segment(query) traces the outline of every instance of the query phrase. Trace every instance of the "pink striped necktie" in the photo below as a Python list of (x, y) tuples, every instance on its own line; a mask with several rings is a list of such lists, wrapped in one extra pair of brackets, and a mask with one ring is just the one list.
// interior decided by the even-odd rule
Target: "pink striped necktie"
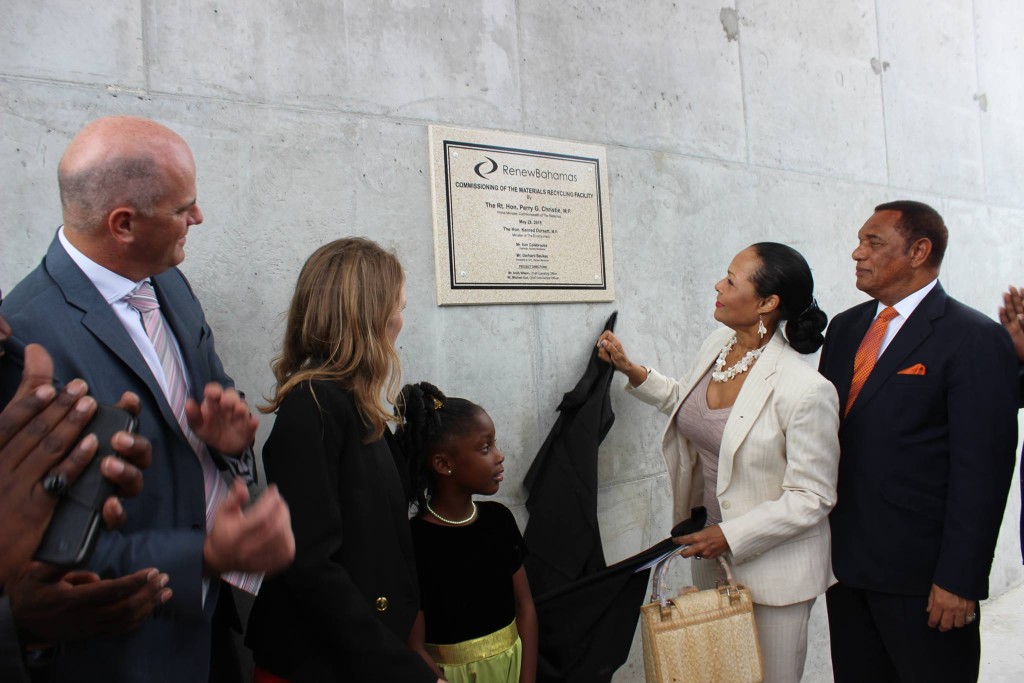
[[(145, 330), (151, 341), (162, 366), (165, 378), (165, 395), (179, 426), (198, 458), (203, 472), (205, 491), (205, 511), (207, 532), (211, 529), (218, 505), (228, 493), (228, 484), (221, 475), (205, 444), (194, 433), (189, 426), (185, 410), (187, 387), (180, 359), (170, 337), (171, 333), (163, 318), (155, 292), (149, 281), (144, 281), (135, 291), (124, 298), (125, 302), (140, 314)], [(258, 593), (264, 575), (257, 573), (227, 572), (220, 577), (233, 585), (254, 595)]]

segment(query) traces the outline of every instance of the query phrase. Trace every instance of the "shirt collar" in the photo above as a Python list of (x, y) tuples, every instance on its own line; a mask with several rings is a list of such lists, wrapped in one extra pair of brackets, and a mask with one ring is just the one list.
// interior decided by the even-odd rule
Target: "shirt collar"
[[(893, 305), (897, 312), (903, 319), (907, 319), (937, 283), (937, 278)], [(876, 316), (887, 307), (884, 303), (879, 302), (876, 309)]]
[(142, 283), (132, 281), (104, 267), (92, 260), (76, 248), (66, 237), (63, 224), (58, 232), (58, 237), (63, 247), (69, 256), (98, 290), (109, 305), (121, 300), (136, 289)]

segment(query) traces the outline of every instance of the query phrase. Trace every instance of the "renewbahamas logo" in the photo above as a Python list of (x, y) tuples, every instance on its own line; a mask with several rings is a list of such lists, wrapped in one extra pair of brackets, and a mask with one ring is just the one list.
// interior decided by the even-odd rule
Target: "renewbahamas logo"
[[(475, 173), (482, 179), (487, 180), (487, 176), (493, 173), (497, 170), (497, 163), (492, 159), (488, 157), (485, 157), (485, 161), (478, 163), (474, 168)], [(482, 170), (482, 168), (488, 165), (488, 161), (490, 166), (487, 170)]]

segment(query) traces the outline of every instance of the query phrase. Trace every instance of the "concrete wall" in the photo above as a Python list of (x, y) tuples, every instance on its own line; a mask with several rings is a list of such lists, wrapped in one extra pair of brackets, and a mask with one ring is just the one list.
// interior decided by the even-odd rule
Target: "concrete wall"
[[(271, 389), (268, 363), (282, 334), (282, 316), (299, 267), (313, 248), (339, 235), (365, 234), (396, 250), (407, 267), (409, 307), (400, 344), (406, 380), (431, 379), (449, 393), (468, 396), (490, 409), (511, 473), (499, 496), (525, 521), (519, 480), (554, 420), (558, 397), (575, 383), (606, 314), (619, 308), (619, 333), (636, 360), (681, 374), (712, 323), (713, 286), (736, 251), (767, 238), (794, 244), (814, 266), (821, 306), (833, 314), (864, 299), (854, 287), (851, 256), (857, 230), (878, 202), (903, 197), (923, 199), (943, 212), (952, 231), (942, 282), (953, 295), (993, 316), (1003, 289), (1024, 279), (1020, 255), (1024, 214), (1024, 96), (1019, 77), (1024, 70), (1024, 4), (1009, 0), (777, 0), (773, 2), (552, 2), (545, 0), (236, 3), (213, 0), (8, 0), (0, 28), (0, 202), (6, 214), (0, 251), (0, 286), (7, 291), (37, 263), (60, 219), (54, 169), (73, 132), (93, 118), (117, 112), (155, 117), (181, 133), (195, 149), (205, 224), (192, 230), (184, 269), (206, 306), (226, 366), (253, 397)], [(565, 138), (607, 145), (618, 300), (614, 304), (439, 308), (435, 307), (426, 126), (435, 122)], [(618, 390), (612, 397), (619, 419), (602, 450), (600, 512), (608, 560), (620, 559), (667, 535), (670, 499), (658, 446), (662, 417)], [(1018, 485), (1013, 486), (992, 580), (994, 595), (1024, 579), (1017, 545)], [(830, 680), (826, 628), (820, 603), (814, 613), (807, 681)], [(643, 680), (636, 656), (615, 680)]]

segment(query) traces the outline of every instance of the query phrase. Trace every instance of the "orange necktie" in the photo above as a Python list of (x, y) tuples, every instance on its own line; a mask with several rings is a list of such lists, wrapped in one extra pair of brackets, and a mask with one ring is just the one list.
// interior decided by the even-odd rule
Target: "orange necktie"
[(900, 314), (892, 307), (887, 307), (880, 312), (865, 335), (855, 355), (854, 370), (845, 410), (844, 416), (848, 414), (853, 404), (876, 363), (882, 343), (885, 337), (888, 325), (891, 320)]

